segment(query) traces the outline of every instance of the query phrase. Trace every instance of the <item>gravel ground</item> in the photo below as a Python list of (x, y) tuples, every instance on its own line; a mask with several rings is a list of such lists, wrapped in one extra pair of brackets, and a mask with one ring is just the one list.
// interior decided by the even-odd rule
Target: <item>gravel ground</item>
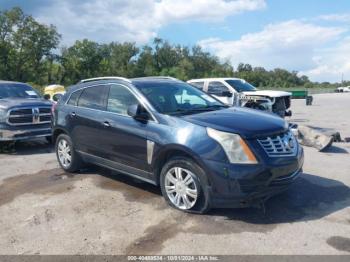
[[(0, 254), (217, 254), (350, 254), (350, 143), (335, 143), (333, 147), (322, 153), (312, 148), (305, 148), (305, 158), (304, 173), (288, 191), (269, 200), (266, 204), (266, 213), (254, 208), (240, 209), (213, 210), (207, 215), (191, 215), (176, 211), (165, 204), (158, 188), (103, 169), (91, 168), (82, 173), (73, 175), (65, 173), (58, 167), (52, 147), (40, 141), (17, 143), (12, 153), (0, 155)], [(292, 107), (294, 114), (290, 121), (321, 128), (330, 128), (340, 132), (343, 137), (350, 137), (350, 94), (326, 94), (314, 96), (314, 105), (305, 107), (305, 100), (293, 100)]]

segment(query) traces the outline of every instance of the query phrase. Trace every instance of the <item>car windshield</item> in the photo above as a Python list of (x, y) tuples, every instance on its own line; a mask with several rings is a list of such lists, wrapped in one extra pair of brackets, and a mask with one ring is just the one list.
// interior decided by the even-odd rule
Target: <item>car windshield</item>
[(37, 98), (40, 96), (39, 95), (31, 86), (23, 84), (10, 83), (2, 84), (0, 82), (0, 99), (9, 98)]
[(162, 81), (158, 82), (148, 81), (141, 82), (135, 82), (135, 86), (142, 92), (157, 111), (161, 113), (173, 115), (178, 114), (192, 114), (205, 111), (217, 110), (227, 106), (212, 97), (192, 86), (183, 82), (166, 82)]
[(238, 80), (225, 80), (228, 84), (234, 88), (237, 92), (254, 91), (258, 90), (254, 87), (254, 86), (243, 80), (236, 79)]

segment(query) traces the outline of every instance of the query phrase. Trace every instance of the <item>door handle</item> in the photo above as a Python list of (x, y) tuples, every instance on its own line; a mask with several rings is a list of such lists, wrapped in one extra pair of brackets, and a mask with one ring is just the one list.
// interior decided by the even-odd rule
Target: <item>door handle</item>
[(108, 121), (104, 121), (106, 122), (103, 122), (104, 127), (108, 127), (107, 128), (111, 127), (110, 123)]
[(71, 117), (75, 117), (76, 115), (76, 113), (75, 112), (71, 112), (70, 116), (71, 114)]

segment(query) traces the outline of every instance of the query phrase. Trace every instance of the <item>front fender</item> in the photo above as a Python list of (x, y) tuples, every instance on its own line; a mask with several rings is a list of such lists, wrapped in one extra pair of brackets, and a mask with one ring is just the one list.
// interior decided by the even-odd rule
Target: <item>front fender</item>
[[(159, 183), (159, 177), (161, 170), (167, 161), (173, 157), (177, 157), (181, 156), (186, 157), (191, 159), (198, 165), (202, 168), (204, 172), (208, 174), (210, 172), (210, 170), (205, 163), (200, 155), (186, 146), (177, 144), (170, 144), (165, 146), (164, 146), (155, 150), (151, 165), (153, 171), (156, 176), (157, 180), (157, 183)], [(207, 175), (209, 184), (211, 184), (210, 177), (211, 176)]]

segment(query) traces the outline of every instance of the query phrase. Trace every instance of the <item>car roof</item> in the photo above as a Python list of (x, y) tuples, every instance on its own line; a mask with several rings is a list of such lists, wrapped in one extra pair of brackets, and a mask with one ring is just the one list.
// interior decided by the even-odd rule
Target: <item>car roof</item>
[[(66, 90), (66, 91), (71, 92), (69, 91), (74, 91), (78, 89), (86, 87), (100, 84), (104, 84), (114, 82), (121, 83), (129, 83), (131, 82), (127, 79), (120, 78), (116, 77), (115, 78), (111, 77), (103, 77), (99, 78), (94, 78), (81, 80), (81, 81), (73, 85), (67, 87)], [(129, 81), (126, 81), (127, 80)]]
[(143, 77), (133, 78), (132, 77), (131, 82), (136, 85), (139, 83), (167, 83), (182, 82), (181, 80), (171, 77), (156, 76), (153, 76), (149, 77)]
[(224, 77), (220, 78), (207, 78), (193, 79), (186, 81), (189, 82), (194, 82), (209, 81), (214, 81), (229, 80), (243, 80), (243, 79), (231, 77)]
[(136, 85), (142, 83), (174, 83), (174, 81), (178, 82), (182, 81), (175, 78), (166, 76), (149, 76), (151, 77), (146, 77), (130, 78), (130, 79), (119, 77), (104, 77), (89, 79), (80, 82), (74, 85), (67, 87), (67, 92), (73, 92), (81, 88), (83, 88), (90, 85), (94, 85), (110, 83), (118, 83), (131, 84), (129, 83)]
[(0, 80), (0, 84), (21, 84), (28, 85), (28, 84), (21, 82), (12, 81), (4, 80)]

